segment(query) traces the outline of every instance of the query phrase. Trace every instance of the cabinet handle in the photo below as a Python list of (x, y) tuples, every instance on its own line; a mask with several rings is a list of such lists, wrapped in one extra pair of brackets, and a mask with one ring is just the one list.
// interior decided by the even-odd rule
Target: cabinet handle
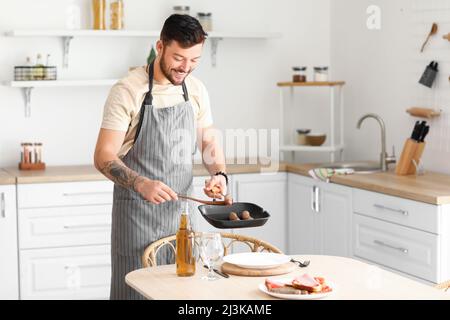
[(409, 215), (408, 211), (403, 210), (399, 209), (394, 209), (389, 207), (383, 206), (385, 205), (374, 204), (374, 207), (380, 209), (389, 211), (402, 214), (402, 215), (407, 216)]
[(373, 242), (378, 245), (392, 249), (399, 251), (400, 251), (405, 254), (407, 254), (409, 250), (405, 248), (392, 246), (387, 244), (383, 242), (378, 240), (374, 240)]
[(66, 270), (72, 268), (82, 268), (99, 267), (109, 267), (112, 265), (109, 263), (105, 263), (107, 264), (93, 264), (75, 265), (65, 265), (64, 267)]
[(1, 216), (2, 218), (6, 218), (6, 207), (5, 194), (6, 193), (2, 192), (0, 198), (0, 204)]
[(112, 192), (81, 192), (79, 193), (63, 193), (63, 196), (69, 197), (72, 196), (76, 196), (91, 195), (95, 195), (108, 194), (112, 194)]
[(319, 195), (320, 190), (319, 187), (315, 186), (313, 186), (312, 193), (312, 209), (314, 212), (319, 213), (320, 211), (320, 204), (319, 206), (320, 198), (320, 193)]
[(93, 224), (75, 225), (64, 225), (64, 229), (80, 229), (89, 228), (106, 227), (111, 227), (111, 224), (104, 223), (106, 224)]

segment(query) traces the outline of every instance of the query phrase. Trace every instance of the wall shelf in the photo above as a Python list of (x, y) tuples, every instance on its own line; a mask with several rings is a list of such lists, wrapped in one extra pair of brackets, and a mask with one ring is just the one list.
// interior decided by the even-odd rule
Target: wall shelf
[(25, 102), (25, 117), (31, 117), (31, 95), (32, 89), (40, 87), (62, 87), (97, 86), (111, 86), (117, 82), (117, 79), (102, 79), (100, 80), (59, 80), (37, 81), (7, 81), (1, 82), (1, 85), (9, 87), (17, 88), (21, 88), (23, 90)]
[[(46, 30), (13, 30), (5, 32), (5, 36), (12, 37), (58, 37), (62, 38), (64, 48), (63, 53), (63, 64), (64, 68), (68, 68), (69, 60), (70, 45), (72, 40), (77, 37), (141, 37), (156, 38), (160, 36), (160, 31), (152, 30), (56, 30)], [(211, 43), (211, 55), (212, 65), (216, 67), (216, 60), (218, 44), (220, 40), (227, 39), (264, 39), (277, 38), (281, 37), (281, 33), (248, 32), (208, 32), (208, 38)]]
[[(293, 162), (295, 159), (295, 152), (323, 152), (330, 153), (330, 158), (331, 162), (335, 162), (335, 152), (339, 152), (341, 161), (344, 148), (344, 107), (343, 88), (346, 82), (342, 81), (331, 81), (327, 82), (278, 82), (277, 85), (279, 87), (280, 97), (280, 120), (281, 142), (280, 152), (291, 152), (292, 154)], [(293, 91), (295, 87), (299, 88), (304, 87), (313, 87), (328, 88), (330, 96), (330, 132), (329, 136), (330, 144), (327, 146), (314, 146), (289, 144), (285, 142), (284, 131), (284, 90), (289, 87), (291, 94), (291, 100), (293, 100)], [(336, 106), (336, 96), (335, 98), (336, 88), (338, 91), (339, 96), (340, 118), (339, 128), (340, 134), (340, 141), (337, 143), (335, 136), (336, 120), (336, 115), (338, 114)]]
[(281, 82), (277, 83), (278, 88), (279, 87), (314, 87), (319, 86), (317, 87), (330, 86), (341, 86), (345, 85), (345, 81), (333, 81), (331, 82)]
[(285, 145), (280, 147), (280, 151), (304, 152), (327, 152), (325, 153), (340, 151), (344, 149), (344, 145), (328, 146), (310, 146), (290, 145)]

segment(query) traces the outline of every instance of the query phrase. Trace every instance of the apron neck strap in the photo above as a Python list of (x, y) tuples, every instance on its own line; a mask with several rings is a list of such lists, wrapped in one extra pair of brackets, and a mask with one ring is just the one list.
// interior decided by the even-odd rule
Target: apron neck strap
[[(154, 71), (154, 59), (151, 64), (150, 63), (148, 71), (149, 75), (149, 88), (148, 92), (145, 97), (145, 104), (147, 105), (151, 105), (153, 100), (152, 91), (153, 87)], [(182, 85), (184, 100), (187, 102), (189, 99), (189, 97), (187, 89), (184, 80), (182, 84)]]

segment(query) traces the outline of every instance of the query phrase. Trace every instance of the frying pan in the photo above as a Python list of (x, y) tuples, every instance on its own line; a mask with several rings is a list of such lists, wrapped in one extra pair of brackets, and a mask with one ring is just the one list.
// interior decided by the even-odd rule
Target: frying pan
[[(248, 228), (261, 226), (265, 224), (271, 215), (258, 205), (252, 203), (236, 202), (231, 205), (227, 206), (205, 205), (200, 205), (198, 208), (203, 217), (213, 226), (220, 229)], [(229, 216), (231, 212), (236, 212), (240, 218), (241, 214), (245, 210), (249, 211), (250, 215), (254, 219), (244, 220), (229, 220)]]

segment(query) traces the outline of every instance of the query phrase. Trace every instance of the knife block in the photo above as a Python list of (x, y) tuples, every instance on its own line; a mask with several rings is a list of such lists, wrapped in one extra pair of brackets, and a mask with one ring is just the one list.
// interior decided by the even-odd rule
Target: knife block
[(407, 139), (404, 145), (404, 147), (397, 165), (396, 168), (396, 175), (412, 175), (416, 174), (417, 166), (420, 162), (425, 146), (425, 142), (418, 142), (412, 139)]

